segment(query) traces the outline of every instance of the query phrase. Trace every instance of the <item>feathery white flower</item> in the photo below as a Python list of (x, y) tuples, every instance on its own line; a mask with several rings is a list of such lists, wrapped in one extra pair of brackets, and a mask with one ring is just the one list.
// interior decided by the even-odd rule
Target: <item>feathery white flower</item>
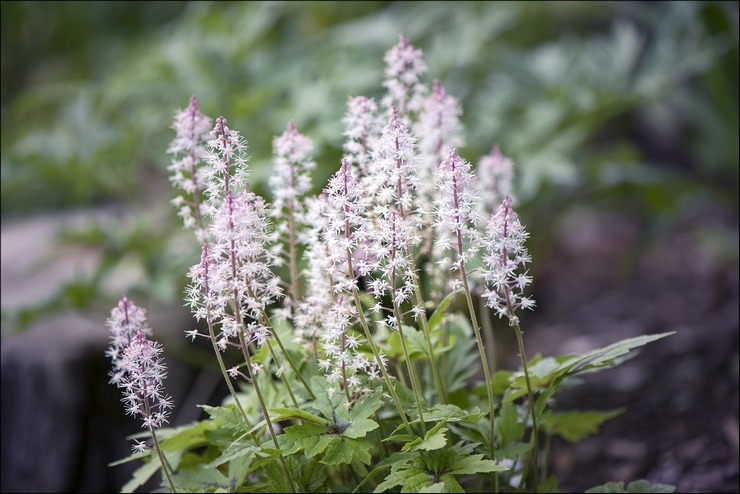
[(438, 196), (435, 202), (435, 230), (437, 235), (435, 245), (439, 250), (441, 259), (437, 262), (442, 269), (455, 271), (465, 267), (468, 262), (475, 256), (480, 248), (480, 235), (476, 227), (480, 216), (477, 206), (479, 199), (477, 188), (475, 184), (475, 176), (469, 163), (458, 156), (456, 150), (452, 149), (445, 160), (440, 164), (436, 178), (436, 186), (438, 190)]
[(480, 203), (483, 215), (487, 218), (494, 214), (503, 200), (507, 195), (512, 197), (512, 203), (514, 202), (512, 192), (513, 168), (513, 161), (502, 154), (498, 146), (493, 146), (491, 152), (480, 160), (477, 170), (477, 175), (479, 179), (479, 188), (481, 195), (481, 201)]
[(172, 173), (169, 179), (174, 186), (182, 190), (184, 194), (175, 198), (172, 202), (179, 209), (178, 214), (183, 220), (185, 229), (194, 228), (199, 242), (205, 241), (205, 230), (202, 222), (201, 199), (201, 194), (205, 187), (206, 178), (202, 164), (206, 154), (206, 145), (211, 127), (211, 119), (200, 112), (197, 96), (193, 95), (190, 100), (187, 108), (176, 113), (172, 127), (176, 132), (176, 136), (169, 146), (167, 152), (173, 155), (172, 163), (167, 169)]
[(426, 88), (420, 81), (421, 76), (426, 72), (427, 67), (422, 58), (422, 51), (414, 47), (403, 33), (399, 35), (399, 43), (387, 52), (384, 58), (386, 64), (384, 86), (388, 91), (382, 101), (383, 107), (389, 110), (395, 106), (398, 110), (400, 119), (409, 124), (408, 114), (419, 111), (423, 103), (423, 98), (426, 92)]
[(535, 305), (534, 300), (523, 295), (525, 288), (531, 283), (532, 279), (526, 272), (517, 272), (532, 260), (523, 244), (529, 235), (521, 224), (516, 213), (512, 208), (512, 198), (506, 195), (497, 212), (491, 219), (488, 225), (486, 239), (486, 254), (483, 260), (485, 268), (483, 276), (488, 289), (483, 293), (483, 297), (487, 299), (487, 305), (495, 309), (499, 317), (507, 317), (512, 325), (518, 324), (518, 318), (515, 313), (518, 308), (533, 309)]
[(378, 107), (373, 99), (362, 96), (348, 98), (346, 114), (343, 119), (345, 127), (345, 141), (343, 145), (344, 156), (352, 167), (356, 167), (362, 176), (367, 176), (369, 172), (370, 154), (373, 145), (380, 135), (382, 127), (382, 122), (378, 113)]
[(152, 331), (148, 324), (146, 316), (146, 309), (140, 308), (124, 295), (113, 309), (106, 323), (110, 330), (110, 342), (105, 354), (112, 360), (112, 371), (108, 374), (112, 377), (109, 382), (120, 387), (121, 380), (125, 373), (121, 366), (124, 351), (133, 341), (140, 329), (147, 335), (151, 335)]

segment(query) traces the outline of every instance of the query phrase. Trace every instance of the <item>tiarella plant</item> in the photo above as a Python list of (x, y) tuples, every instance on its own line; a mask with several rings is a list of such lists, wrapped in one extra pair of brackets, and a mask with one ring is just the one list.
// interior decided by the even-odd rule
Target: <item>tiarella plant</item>
[[(582, 355), (526, 357), (520, 319), (522, 309), (534, 309), (525, 230), (513, 208), (513, 164), (496, 147), (479, 161), (477, 172), (455, 149), (463, 143), (459, 103), (435, 80), (431, 90), (420, 80), (426, 69), (421, 53), (404, 35), (386, 55), (385, 93), (379, 101), (363, 96), (348, 98), (343, 160), (319, 196), (311, 196), (312, 144), (292, 123), (273, 142), (272, 205), (249, 189), (247, 143), (221, 116), (213, 121), (201, 113), (196, 96), (175, 116), (171, 181), (181, 192), (173, 202), (187, 229), (192, 229), (201, 247), (201, 259), (191, 267), (185, 299), (198, 324), (185, 335), (209, 340), (230, 394), (219, 407), (203, 406), (207, 419), (175, 428), (162, 428), (172, 404), (163, 389), (162, 347), (146, 338), (151, 334), (142, 310), (125, 297), (110, 315), (112, 382), (123, 389), (126, 412), (140, 416), (152, 442), (136, 441), (134, 458), (145, 462), (123, 490), (135, 490), (161, 469), (164, 489), (185, 492), (524, 492), (557, 492), (557, 478), (547, 475), (550, 439), (557, 435), (571, 442), (598, 431), (600, 424), (622, 411), (553, 411), (553, 396), (562, 389), (575, 384), (574, 376), (614, 367), (633, 350), (668, 334), (635, 337)], [(493, 356), (494, 332), (491, 315), (507, 320), (517, 339), (521, 370), (496, 369)], [(672, 487), (639, 481), (643, 491), (670, 492)], [(617, 484), (606, 484), (594, 492), (604, 492)]]

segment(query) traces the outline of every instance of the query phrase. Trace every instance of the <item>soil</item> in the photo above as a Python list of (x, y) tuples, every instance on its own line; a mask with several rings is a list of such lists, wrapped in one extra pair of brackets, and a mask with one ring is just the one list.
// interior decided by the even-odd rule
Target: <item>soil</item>
[[(560, 492), (578, 492), (611, 481), (629, 482), (640, 479), (675, 485), (678, 492), (738, 492), (738, 443), (738, 314), (737, 215), (710, 209), (655, 232), (655, 225), (646, 225), (638, 216), (590, 211), (572, 211), (552, 230), (560, 232), (544, 256), (535, 275), (537, 310), (522, 317), (528, 356), (576, 353), (604, 346), (627, 337), (673, 331), (677, 333), (646, 346), (639, 355), (617, 368), (586, 376), (582, 385), (557, 395), (556, 410), (628, 408), (622, 415), (606, 423), (599, 434), (571, 444), (557, 438), (553, 440), (548, 467), (560, 480)], [(517, 368), (517, 353), (510, 350), (502, 363), (508, 368)]]

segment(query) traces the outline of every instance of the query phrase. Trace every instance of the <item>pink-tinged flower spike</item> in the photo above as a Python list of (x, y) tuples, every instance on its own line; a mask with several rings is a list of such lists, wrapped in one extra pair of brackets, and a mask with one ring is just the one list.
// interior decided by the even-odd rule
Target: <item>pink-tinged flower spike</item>
[(301, 299), (297, 264), (298, 256), (298, 242), (299, 226), (306, 224), (304, 218), (305, 211), (304, 198), (311, 187), (310, 171), (314, 169), (317, 164), (310, 158), (313, 145), (309, 139), (298, 132), (294, 122), (290, 120), (287, 130), (280, 136), (273, 139), (274, 173), (270, 178), (269, 183), (275, 198), (269, 214), (276, 219), (274, 235), (275, 245), (280, 248), (278, 260), (281, 263), (287, 259), (290, 272), (290, 280), (288, 284), (288, 297), (286, 301), (287, 316), (292, 318), (295, 306)]
[(481, 202), (483, 216), (488, 219), (495, 213), (506, 195), (513, 198), (512, 191), (512, 184), (514, 167), (512, 160), (504, 156), (501, 152), (498, 146), (493, 146), (491, 152), (480, 160), (477, 171), (482, 201)]
[(299, 304), (294, 319), (295, 326), (298, 331), (298, 335), (304, 343), (311, 347), (315, 360), (319, 360), (317, 341), (323, 330), (323, 320), (334, 299), (333, 284), (335, 279), (347, 276), (338, 272), (328, 258), (326, 246), (321, 238), (325, 229), (327, 205), (326, 197), (322, 194), (318, 197), (307, 199), (306, 207), (305, 223), (311, 227), (303, 231), (299, 239), (306, 247), (304, 254), (307, 266), (303, 273), (306, 285), (306, 294)]
[[(397, 110), (394, 106), (391, 110), (391, 116), (380, 137), (373, 148), (372, 157), (373, 166), (370, 175), (370, 179), (378, 184), (375, 200), (377, 208), (375, 214), (383, 214), (383, 210), (390, 208), (399, 212), (401, 218), (409, 220), (416, 214), (414, 197), (418, 186), (417, 170), (419, 163), (419, 158), (415, 151), (414, 146), (416, 139), (400, 119)], [(416, 244), (418, 239), (414, 238), (412, 246)]]
[[(211, 283), (218, 299), (238, 302), (242, 316), (247, 315), (262, 323), (249, 326), (250, 338), (260, 344), (270, 337), (270, 331), (263, 318), (264, 309), (281, 295), (278, 278), (272, 273), (271, 268), (275, 262), (273, 252), (265, 247), (271, 233), (271, 226), (266, 214), (266, 207), (263, 198), (250, 191), (242, 190), (235, 193), (228, 191), (224, 202), (214, 215), (211, 230), (212, 241), (209, 247), (214, 268), (211, 277)], [(241, 316), (230, 321), (229, 317), (221, 321), (224, 333), (229, 337), (237, 336), (242, 326)]]
[(496, 309), (499, 317), (507, 317), (516, 334), (521, 362), (526, 384), (532, 427), (532, 435), (533, 447), (532, 451), (533, 483), (537, 485), (537, 465), (539, 465), (538, 424), (535, 399), (530, 377), (521, 328), (515, 311), (520, 308), (531, 309), (535, 306), (534, 300), (523, 295), (524, 289), (533, 281), (526, 271), (521, 271), (531, 259), (524, 246), (524, 242), (528, 236), (512, 207), (512, 198), (507, 195), (496, 213), (489, 222), (486, 241), (486, 254), (483, 260), (485, 268), (484, 277), (488, 288), (482, 296), (488, 299), (488, 305)]
[(110, 329), (110, 343), (105, 353), (111, 359), (113, 368), (109, 375), (111, 376), (110, 383), (115, 384), (120, 387), (122, 378), (124, 377), (125, 372), (121, 366), (124, 351), (133, 341), (138, 331), (141, 330), (147, 335), (151, 335), (152, 331), (148, 324), (146, 317), (146, 310), (138, 307), (124, 295), (120, 300), (117, 306), (112, 309), (110, 316), (105, 323)]
[(487, 289), (482, 296), (488, 300), (487, 305), (495, 309), (499, 317), (507, 317), (512, 325), (518, 324), (519, 320), (515, 313), (518, 308), (533, 309), (535, 305), (534, 299), (524, 296), (524, 289), (532, 282), (532, 277), (528, 275), (526, 270), (522, 271), (531, 260), (524, 243), (528, 235), (521, 224), (517, 214), (512, 208), (512, 200), (510, 196), (506, 195), (497, 212), (491, 219), (487, 227), (486, 246), (486, 254), (483, 259), (485, 268), (484, 277)]
[(375, 269), (375, 262), (369, 262), (356, 254), (359, 246), (365, 246), (371, 239), (368, 229), (368, 221), (364, 216), (366, 197), (359, 182), (353, 177), (347, 160), (343, 158), (340, 170), (330, 179), (325, 191), (328, 201), (328, 207), (326, 217), (327, 223), (324, 235), (328, 256), (333, 265), (343, 267), (348, 276), (349, 283), (335, 283), (335, 291), (340, 292), (344, 291), (354, 300), (356, 313), (376, 362), (408, 433), (413, 435), (410, 425), (386, 370), (384, 361), (377, 349), (365, 317), (358, 290), (356, 275), (367, 275)]
[(383, 107), (389, 110), (395, 106), (399, 112), (399, 117), (408, 125), (410, 113), (421, 111), (424, 96), (427, 90), (425, 86), (420, 82), (420, 78), (428, 69), (422, 58), (422, 51), (414, 47), (403, 33), (399, 35), (399, 43), (387, 52), (384, 58), (386, 64), (384, 86), (388, 91), (382, 102)]
[(421, 160), (418, 172), (420, 186), (418, 201), (423, 213), (425, 227), (431, 225), (433, 221), (432, 215), (433, 203), (435, 197), (434, 178), (440, 163), (444, 160), (446, 152), (450, 149), (462, 146), (464, 142), (462, 135), (462, 126), (459, 119), (462, 113), (462, 108), (457, 99), (447, 93), (439, 81), (435, 79), (432, 93), (426, 98), (416, 127), (419, 137), (418, 149), (421, 156)]
[(226, 125), (226, 120), (223, 116), (219, 116), (213, 129), (210, 133), (211, 138), (208, 142), (205, 160), (209, 166), (204, 169), (204, 179), (206, 186), (205, 191), (209, 201), (204, 206), (204, 214), (213, 216), (225, 201), (229, 191), (237, 191), (248, 187), (247, 174), (247, 144), (238, 131), (232, 130)]
[(356, 167), (362, 177), (368, 176), (370, 172), (371, 151), (382, 130), (382, 121), (378, 113), (378, 107), (373, 99), (362, 96), (348, 98), (347, 109), (343, 122), (345, 126), (345, 141), (343, 145), (344, 155), (351, 166)]
[[(326, 245), (328, 258), (332, 265), (346, 276), (335, 281), (335, 292), (344, 291), (351, 293), (356, 287), (356, 275), (366, 275), (374, 268), (374, 264), (368, 261), (366, 253), (367, 245), (371, 240), (369, 223), (365, 216), (367, 208), (368, 197), (358, 180), (354, 176), (348, 161), (344, 158), (340, 169), (330, 179), (324, 191), (327, 199), (327, 206), (325, 215), (326, 225), (323, 238)], [(348, 252), (352, 259), (354, 272), (350, 271), (348, 265)]]
[[(107, 322), (113, 335), (112, 346), (118, 346), (121, 337), (130, 341), (122, 351), (107, 352), (113, 359), (114, 368), (121, 372), (116, 384), (122, 391), (126, 414), (142, 417), (142, 426), (149, 430), (164, 473), (173, 492), (176, 492), (169, 469), (162, 453), (155, 430), (168, 422), (169, 411), (173, 406), (172, 400), (165, 392), (162, 380), (166, 377), (166, 367), (162, 355), (162, 347), (158, 343), (148, 340), (147, 336), (151, 331), (146, 320), (145, 309), (140, 309), (125, 296), (119, 302), (118, 307), (114, 308)], [(144, 453), (148, 448), (145, 442), (137, 440), (133, 446), (134, 452)]]
[(144, 328), (139, 328), (131, 344), (125, 349), (121, 363), (124, 374), (121, 384), (123, 391), (127, 414), (141, 417), (143, 427), (150, 428), (158, 428), (168, 422), (169, 411), (173, 406), (171, 398), (164, 394), (163, 380), (166, 376), (166, 366), (161, 355), (163, 348), (156, 342), (148, 340)]
[(187, 108), (176, 113), (172, 127), (176, 132), (176, 136), (169, 146), (167, 152), (174, 155), (172, 162), (168, 169), (172, 174), (169, 181), (183, 192), (171, 202), (179, 209), (178, 214), (182, 219), (186, 229), (194, 229), (199, 242), (205, 241), (205, 228), (201, 208), (201, 194), (205, 187), (205, 178), (202, 164), (206, 154), (206, 144), (209, 139), (209, 133), (212, 124), (210, 118), (201, 113), (197, 97), (193, 94)]
[[(436, 243), (443, 257), (437, 262), (443, 270), (459, 271), (467, 276), (466, 265), (477, 253), (480, 247), (480, 235), (476, 228), (480, 216), (477, 207), (479, 196), (470, 164), (458, 156), (456, 150), (452, 149), (447, 157), (440, 165), (437, 172), (436, 183), (438, 194), (435, 204), (435, 225), (437, 233)], [(451, 286), (452, 290), (462, 288), (458, 279)]]
[[(447, 251), (452, 251), (452, 256), (447, 256), (440, 261), (441, 267), (460, 272), (460, 278), (457, 283), (452, 284), (452, 289), (460, 289), (464, 291), (468, 309), (483, 367), (489, 406), (490, 429), (491, 433), (489, 445), (490, 457), (495, 460), (495, 451), (494, 431), (495, 419), (491, 375), (471, 295), (466, 264), (476, 254), (480, 247), (480, 236), (476, 228), (479, 217), (476, 204), (479, 199), (475, 185), (475, 177), (469, 164), (457, 155), (453, 148), (447, 157), (440, 165), (437, 176), (438, 199), (435, 203), (436, 228), (442, 234), (435, 243)], [(494, 488), (497, 484), (497, 479), (494, 471)]]

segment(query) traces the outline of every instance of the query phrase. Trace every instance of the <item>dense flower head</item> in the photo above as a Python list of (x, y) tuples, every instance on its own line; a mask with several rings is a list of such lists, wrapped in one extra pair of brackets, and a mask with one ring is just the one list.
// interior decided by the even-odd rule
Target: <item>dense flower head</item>
[(487, 217), (494, 214), (505, 196), (512, 196), (513, 162), (502, 154), (498, 146), (494, 145), (490, 153), (482, 158), (478, 165), (478, 171), (479, 183), (481, 194), (481, 207), (484, 215)]
[(487, 300), (487, 305), (495, 309), (499, 317), (508, 317), (511, 324), (518, 324), (518, 319), (514, 312), (519, 308), (532, 309), (535, 305), (534, 300), (523, 295), (524, 289), (531, 283), (532, 279), (526, 271), (520, 272), (531, 260), (524, 245), (528, 234), (520, 222), (517, 214), (512, 208), (512, 198), (506, 195), (497, 212), (491, 219), (488, 225), (486, 235), (486, 253), (483, 260), (485, 269), (483, 275), (487, 288), (483, 295)]
[[(371, 270), (371, 264), (368, 258), (367, 244), (371, 240), (369, 223), (365, 216), (368, 198), (360, 183), (354, 176), (348, 162), (345, 158), (340, 168), (330, 179), (324, 191), (328, 202), (325, 215), (326, 221), (326, 227), (323, 234), (323, 239), (326, 244), (328, 258), (334, 267), (348, 276), (349, 284), (339, 282), (335, 284), (335, 290), (342, 290), (353, 291), (355, 284), (355, 274), (365, 275)], [(356, 272), (350, 273), (348, 267), (348, 253), (352, 256), (353, 268)]]
[[(444, 153), (451, 148), (456, 148), (464, 144), (462, 136), (462, 126), (459, 119), (462, 113), (462, 109), (457, 99), (447, 93), (439, 81), (435, 80), (431, 94), (425, 99), (416, 128), (419, 138), (418, 146), (421, 159), (418, 172), (420, 185), (419, 196), (420, 207), (426, 212), (431, 213), (434, 199), (434, 178), (438, 166), (445, 157)], [(425, 223), (431, 223), (431, 219)]]
[(206, 194), (209, 200), (208, 205), (204, 209), (204, 214), (213, 215), (218, 208), (223, 203), (228, 192), (232, 190), (239, 190), (247, 187), (247, 144), (238, 131), (232, 130), (226, 125), (226, 119), (221, 115), (210, 133), (210, 139), (207, 144), (207, 149), (205, 160), (209, 166), (205, 168), (204, 174), (206, 183)]
[(344, 275), (335, 270), (328, 257), (325, 244), (320, 239), (325, 230), (327, 201), (325, 194), (317, 197), (307, 199), (305, 221), (311, 227), (304, 231), (301, 240), (306, 246), (304, 257), (306, 261), (306, 268), (304, 272), (306, 287), (306, 296), (301, 300), (295, 313), (293, 322), (306, 341), (313, 341), (320, 332), (326, 312), (333, 302), (333, 280)]
[(137, 307), (128, 297), (124, 295), (113, 309), (106, 323), (110, 330), (110, 342), (105, 355), (111, 358), (113, 368), (110, 374), (111, 378), (109, 383), (120, 385), (124, 372), (121, 366), (124, 350), (133, 342), (136, 335), (140, 330), (146, 335), (151, 335), (152, 331), (148, 324), (146, 316), (146, 309)]
[(381, 135), (373, 147), (370, 180), (376, 184), (375, 203), (382, 208), (390, 207), (400, 212), (403, 217), (413, 212), (415, 192), (418, 186), (417, 171), (419, 160), (414, 147), (416, 139), (399, 118), (397, 109), (393, 106), (390, 118)]
[(362, 384), (361, 373), (365, 374), (372, 380), (378, 378), (377, 364), (369, 360), (366, 355), (358, 351), (363, 340), (350, 329), (357, 320), (357, 312), (355, 304), (350, 299), (340, 294), (325, 314), (321, 336), (321, 350), (322, 356), (319, 360), (319, 369), (325, 372), (330, 383), (344, 384), (345, 377), (348, 390), (351, 394)]
[[(368, 289), (379, 302), (386, 295), (391, 295), (394, 306), (399, 307), (410, 299), (414, 289), (417, 277), (410, 255), (411, 246), (415, 244), (418, 238), (417, 228), (397, 211), (391, 211), (385, 216), (380, 218), (376, 227), (376, 236), (373, 245), (374, 258), (377, 259), (378, 267), (374, 273), (374, 277), (368, 284)], [(397, 322), (392, 315), (386, 321), (388, 326), (395, 328)], [(381, 310), (380, 306), (376, 305), (375, 310)]]
[(212, 242), (209, 248), (209, 254), (213, 264), (213, 272), (210, 280), (213, 288), (221, 297), (240, 302), (240, 306), (245, 308), (249, 316), (259, 320), (265, 307), (280, 296), (279, 279), (272, 273), (271, 268), (275, 262), (274, 252), (267, 248), (267, 241), (271, 232), (271, 225), (266, 213), (266, 206), (263, 198), (246, 189), (236, 193), (228, 192), (224, 202), (214, 215), (211, 227)]
[(344, 155), (350, 165), (357, 168), (362, 176), (369, 175), (370, 154), (375, 142), (381, 134), (382, 122), (378, 113), (378, 108), (374, 99), (362, 96), (348, 98), (346, 114), (343, 119), (345, 127), (345, 141), (343, 145)]
[(437, 233), (436, 244), (442, 256), (438, 263), (443, 270), (455, 270), (463, 268), (477, 253), (480, 247), (480, 236), (476, 227), (480, 215), (477, 209), (477, 204), (479, 196), (475, 182), (475, 176), (469, 163), (459, 157), (455, 149), (451, 149), (445, 160), (439, 166), (436, 178), (436, 186), (438, 190), (438, 194), (435, 204), (435, 228)]
[(311, 140), (297, 131), (295, 124), (291, 119), (286, 131), (281, 135), (273, 139), (274, 170), (269, 180), (269, 184), (274, 195), (274, 199), (271, 211), (271, 216), (281, 216), (287, 214), (301, 214), (303, 203), (302, 199), (311, 187), (311, 179), (309, 172), (315, 168), (316, 164), (311, 157), (313, 145)]
[(173, 406), (171, 398), (165, 394), (163, 380), (166, 376), (166, 367), (162, 355), (162, 347), (156, 342), (148, 340), (145, 332), (141, 327), (137, 332), (131, 344), (125, 349), (121, 363), (124, 374), (120, 384), (124, 396), (122, 400), (125, 404), (127, 414), (138, 416), (142, 417), (142, 426), (153, 429), (160, 427), (167, 422), (169, 411)]
[(202, 225), (198, 220), (200, 204), (200, 195), (203, 190), (206, 179), (202, 165), (204, 159), (206, 155), (206, 144), (209, 138), (212, 122), (210, 118), (203, 114), (200, 110), (197, 97), (193, 95), (190, 99), (188, 107), (176, 113), (172, 127), (176, 133), (175, 139), (170, 143), (167, 152), (174, 155), (171, 164), (168, 169), (171, 173), (170, 182), (184, 193), (173, 200), (173, 204), (179, 208), (178, 214), (182, 219), (186, 229), (194, 228), (199, 238), (204, 236)]
[(384, 58), (386, 64), (384, 86), (387, 90), (387, 95), (382, 99), (383, 106), (389, 110), (394, 106), (398, 109), (401, 119), (408, 123), (408, 112), (417, 112), (421, 109), (424, 96), (426, 92), (426, 88), (420, 81), (421, 76), (426, 72), (427, 67), (422, 57), (422, 51), (414, 47), (403, 33), (399, 35), (399, 43), (387, 52)]

